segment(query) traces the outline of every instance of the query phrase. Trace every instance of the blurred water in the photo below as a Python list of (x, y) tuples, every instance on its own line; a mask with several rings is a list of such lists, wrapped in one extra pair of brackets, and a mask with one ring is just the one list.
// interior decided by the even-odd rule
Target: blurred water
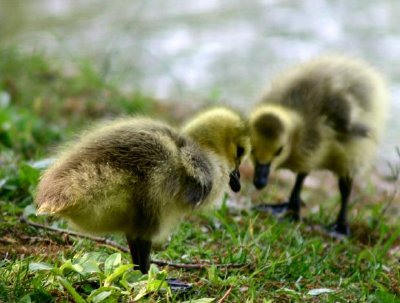
[(398, 64), (400, 53), (400, 1), (394, 0), (373, 1), (369, 0), (272, 0), (226, 1), (218, 0), (186, 1), (138, 0), (134, 1), (120, 0), (107, 1), (95, 0), (0, 0), (0, 43), (19, 46), (27, 50), (43, 50), (68, 62), (83, 57), (93, 59), (103, 76), (129, 90), (139, 90), (162, 99), (191, 100), (186, 102), (198, 102), (210, 99), (222, 100), (247, 110), (257, 99), (264, 86), (273, 75), (285, 67), (321, 53), (340, 51), (366, 59), (383, 72), (389, 81), (393, 102), (387, 137), (381, 149), (381, 159), (395, 159), (394, 147), (400, 144), (400, 120), (396, 119), (400, 112), (400, 69)]

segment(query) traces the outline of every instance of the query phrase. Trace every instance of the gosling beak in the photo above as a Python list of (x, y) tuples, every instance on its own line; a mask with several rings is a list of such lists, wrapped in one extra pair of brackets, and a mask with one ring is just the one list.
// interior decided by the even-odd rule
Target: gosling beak
[(270, 169), (271, 162), (266, 164), (261, 164), (257, 162), (256, 163), (255, 167), (254, 178), (253, 183), (257, 189), (261, 189), (267, 185)]
[(229, 176), (230, 178), (229, 184), (231, 189), (235, 192), (239, 192), (241, 188), (240, 179), (240, 174), (239, 169), (235, 169), (235, 170), (231, 172)]

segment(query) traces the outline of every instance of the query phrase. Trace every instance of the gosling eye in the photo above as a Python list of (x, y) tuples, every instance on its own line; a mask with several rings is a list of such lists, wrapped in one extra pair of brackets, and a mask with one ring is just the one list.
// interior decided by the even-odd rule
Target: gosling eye
[(275, 157), (280, 155), (281, 154), (283, 150), (283, 146), (281, 146), (275, 153)]
[(241, 158), (243, 156), (244, 152), (244, 148), (240, 146), (237, 146), (237, 150), (236, 154), (237, 158)]

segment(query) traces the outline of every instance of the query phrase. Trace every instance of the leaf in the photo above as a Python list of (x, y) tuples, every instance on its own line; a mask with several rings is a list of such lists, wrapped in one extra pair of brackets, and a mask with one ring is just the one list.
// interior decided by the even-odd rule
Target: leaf
[(19, 170), (20, 179), (23, 181), (27, 182), (32, 185), (36, 185), (38, 182), (40, 175), (40, 171), (27, 163), (22, 163)]
[(87, 297), (87, 301), (95, 303), (100, 302), (104, 300), (110, 296), (116, 289), (111, 287), (101, 287), (91, 292), (91, 294)]
[(11, 98), (9, 93), (5, 91), (0, 91), (0, 108), (5, 108), (9, 106), (10, 104)]
[(58, 279), (63, 286), (71, 295), (76, 303), (86, 303), (86, 302), (77, 292), (69, 282), (68, 280), (62, 277), (58, 277)]
[(82, 268), (82, 273), (86, 274), (95, 273), (100, 273), (101, 271), (96, 261), (92, 260), (87, 260), (87, 261), (81, 264)]
[(7, 178), (2, 178), (4, 179), (0, 179), (0, 190), (7, 182)]
[(197, 299), (188, 301), (180, 302), (183, 303), (210, 303), (215, 301), (215, 298), (199, 298), (201, 299)]
[(24, 218), (28, 218), (29, 216), (37, 214), (36, 213), (36, 207), (32, 204), (30, 204), (24, 208), (23, 215)]
[(152, 264), (151, 264), (149, 269), (148, 276), (148, 281), (157, 279), (157, 277), (160, 271), (159, 270), (157, 266), (158, 265)]
[[(145, 277), (139, 270), (129, 270), (124, 273), (122, 277), (119, 281), (119, 284), (123, 286), (125, 289), (130, 291), (135, 285), (138, 285), (139, 280)], [(143, 282), (145, 281), (140, 281)]]
[(330, 293), (335, 292), (335, 290), (324, 288), (317, 288), (319, 289), (315, 289), (309, 290), (307, 294), (313, 296), (318, 296), (318, 295)]
[(22, 303), (30, 303), (32, 302), (31, 299), (30, 295), (28, 294), (26, 295), (25, 296), (21, 298), (19, 302)]
[(38, 271), (43, 270), (48, 271), (53, 269), (54, 267), (51, 265), (47, 263), (30, 263), (29, 266), (29, 270), (34, 271)]
[(99, 252), (90, 252), (86, 253), (79, 259), (81, 264), (83, 264), (85, 262), (90, 261), (88, 260), (95, 261), (97, 263), (99, 263), (102, 258), (103, 254)]
[(218, 276), (216, 267), (213, 264), (208, 270), (208, 279), (212, 282), (217, 283), (219, 282), (219, 278)]
[(143, 288), (140, 288), (139, 292), (135, 297), (133, 300), (135, 302), (140, 300), (144, 297), (149, 293), (151, 292), (149, 291), (148, 291), (146, 287), (141, 287)]
[(48, 167), (53, 163), (55, 159), (53, 158), (46, 158), (41, 160), (33, 162), (30, 165), (34, 168), (40, 170), (42, 170)]
[(114, 280), (124, 274), (125, 272), (133, 267), (133, 264), (125, 264), (127, 265), (122, 265), (117, 268), (114, 272), (105, 279), (104, 284), (105, 286), (109, 286)]
[(154, 280), (147, 283), (147, 288), (148, 292), (154, 292), (158, 291), (163, 288), (166, 289), (168, 288), (168, 283), (166, 281), (162, 280)]
[(112, 291), (104, 291), (100, 293), (93, 298), (92, 302), (96, 303), (99, 302), (100, 302), (109, 297), (112, 293)]
[(121, 260), (122, 258), (120, 253), (115, 253), (111, 255), (105, 260), (104, 267), (104, 271), (107, 276), (111, 274), (113, 272), (114, 268), (119, 266), (121, 264)]
[(64, 275), (65, 270), (66, 271), (69, 270), (82, 274), (83, 272), (83, 267), (79, 264), (72, 264), (71, 260), (68, 260), (59, 268)]

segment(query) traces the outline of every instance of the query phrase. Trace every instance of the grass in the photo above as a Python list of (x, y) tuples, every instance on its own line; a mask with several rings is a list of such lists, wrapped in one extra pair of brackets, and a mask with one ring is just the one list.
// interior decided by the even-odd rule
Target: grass
[[(19, 219), (22, 214), (36, 221), (59, 227), (66, 227), (65, 222), (46, 218), (35, 218), (32, 204), (34, 191), (42, 167), (56, 145), (93, 120), (124, 114), (141, 113), (172, 117), (173, 113), (152, 99), (140, 94), (123, 94), (113, 85), (100, 78), (87, 62), (79, 62), (72, 66), (61, 66), (40, 54), (24, 55), (13, 49), (1, 49), (0, 54), (0, 287), (0, 302), (194, 302), (217, 302), (228, 292), (224, 302), (400, 302), (400, 222), (386, 209), (392, 198), (369, 186), (366, 191), (355, 190), (351, 212), (353, 236), (347, 241), (339, 242), (329, 238), (309, 226), (320, 226), (333, 221), (337, 206), (337, 193), (329, 198), (325, 191), (316, 197), (310, 189), (304, 193), (308, 204), (304, 211), (305, 222), (298, 224), (283, 222), (227, 205), (249, 205), (252, 188), (249, 180), (245, 181), (242, 196), (228, 197), (216, 210), (188, 218), (173, 235), (170, 241), (154, 252), (154, 258), (183, 263), (194, 263), (206, 260), (212, 263), (205, 268), (196, 270), (152, 267), (147, 276), (131, 269), (130, 256), (111, 247), (90, 241), (37, 229), (22, 223)], [(167, 276), (181, 279), (193, 283), (196, 289), (188, 294), (172, 293), (164, 283)], [(275, 182), (259, 199), (273, 199), (285, 197), (288, 184)], [(241, 268), (222, 268), (211, 265), (230, 263), (247, 264)], [(123, 244), (124, 240), (114, 235), (115, 240)]]

